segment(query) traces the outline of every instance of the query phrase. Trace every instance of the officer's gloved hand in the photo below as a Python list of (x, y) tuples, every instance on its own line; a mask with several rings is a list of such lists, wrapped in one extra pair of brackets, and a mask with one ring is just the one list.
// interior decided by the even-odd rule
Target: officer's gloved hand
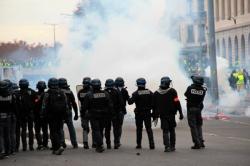
[(182, 112), (179, 116), (179, 119), (182, 120), (184, 119), (183, 113)]
[(78, 114), (75, 114), (74, 119), (75, 121), (78, 120), (79, 117)]

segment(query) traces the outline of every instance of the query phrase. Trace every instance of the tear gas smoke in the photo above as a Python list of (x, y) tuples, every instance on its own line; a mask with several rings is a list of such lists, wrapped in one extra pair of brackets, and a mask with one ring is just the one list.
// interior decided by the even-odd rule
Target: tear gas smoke
[(178, 56), (180, 48), (180, 44), (169, 36), (174, 35), (167, 32), (178, 25), (171, 24), (173, 17), (180, 16), (181, 11), (185, 10), (180, 8), (185, 1), (181, 0), (174, 1), (168, 0), (122, 0), (118, 1), (108, 0), (93, 0), (91, 1), (83, 1), (80, 6), (84, 14), (74, 16), (68, 35), (67, 43), (65, 43), (60, 55), (61, 64), (58, 69), (58, 75), (66, 77), (72, 85), (80, 84), (83, 77), (88, 76), (101, 79), (103, 85), (107, 78), (115, 78), (119, 76), (123, 77), (130, 93), (136, 89), (135, 80), (140, 77), (145, 77), (149, 88), (154, 91), (158, 88), (161, 76), (168, 76), (173, 80), (173, 84), (179, 93), (180, 97), (184, 103), (183, 94), (189, 83), (184, 73), (179, 67)]
[[(228, 60), (222, 57), (217, 57), (217, 68), (218, 76), (219, 94), (220, 98), (219, 107), (220, 110), (218, 111), (222, 111), (226, 113), (231, 113), (239, 115), (243, 115), (245, 111), (245, 108), (241, 105), (242, 101), (244, 101), (245, 96), (244, 92), (239, 92), (234, 90), (230, 87), (228, 79), (232, 71), (230, 69)], [(206, 75), (209, 76), (210, 76), (210, 68), (207, 68), (206, 71)], [(206, 100), (210, 100), (209, 98)]]

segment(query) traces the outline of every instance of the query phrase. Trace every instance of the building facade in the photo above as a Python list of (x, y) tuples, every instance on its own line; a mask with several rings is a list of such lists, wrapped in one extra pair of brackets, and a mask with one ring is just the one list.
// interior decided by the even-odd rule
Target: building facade
[[(215, 23), (216, 39), (216, 51), (217, 55), (228, 59), (230, 67), (238, 67), (250, 69), (250, 0), (214, 0)], [(208, 0), (188, 0), (188, 10), (187, 17), (183, 19), (180, 23), (180, 39), (183, 47), (182, 51), (185, 56), (192, 56), (202, 61), (207, 54), (205, 47), (207, 47), (207, 6)]]
[(216, 46), (216, 51), (218, 56), (224, 57), (228, 60), (231, 67), (239, 67), (246, 68), (250, 69), (250, 0), (214, 0), (215, 10)]

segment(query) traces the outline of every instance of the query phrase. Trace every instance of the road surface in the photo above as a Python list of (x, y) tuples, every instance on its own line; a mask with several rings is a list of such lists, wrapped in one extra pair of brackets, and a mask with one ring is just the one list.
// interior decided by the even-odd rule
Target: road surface
[[(72, 149), (70, 144), (62, 156), (58, 156), (52, 155), (50, 151), (19, 152), (19, 153), (7, 159), (0, 161), (0, 166), (85, 166), (153, 166), (182, 166), (225, 166), (250, 166), (250, 118), (233, 118), (227, 121), (217, 120), (206, 120), (204, 123), (204, 136), (206, 141), (205, 143), (207, 148), (203, 150), (191, 150), (190, 147), (192, 144), (189, 129), (187, 125), (187, 121), (185, 120), (179, 123), (176, 130), (177, 138), (176, 152), (170, 153), (163, 153), (164, 149), (162, 143), (162, 134), (159, 128), (154, 128), (154, 133), (156, 146), (156, 150), (150, 150), (149, 151), (147, 137), (144, 130), (143, 141), (143, 150), (135, 150), (135, 129), (133, 124), (126, 124), (124, 128), (122, 143), (122, 147), (118, 150), (106, 150), (103, 154), (95, 153), (94, 149), (86, 150), (82, 148)], [(79, 128), (77, 132), (79, 143), (81, 140), (81, 131)], [(136, 154), (140, 152), (140, 156)]]

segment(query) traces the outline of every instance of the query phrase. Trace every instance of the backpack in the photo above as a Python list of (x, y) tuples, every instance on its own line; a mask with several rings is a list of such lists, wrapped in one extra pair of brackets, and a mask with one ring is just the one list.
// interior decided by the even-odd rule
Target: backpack
[(49, 111), (54, 114), (59, 115), (64, 115), (66, 113), (67, 107), (67, 103), (65, 94), (60, 90), (59, 89), (57, 90), (50, 90), (48, 94), (49, 94), (48, 101), (49, 107)]

